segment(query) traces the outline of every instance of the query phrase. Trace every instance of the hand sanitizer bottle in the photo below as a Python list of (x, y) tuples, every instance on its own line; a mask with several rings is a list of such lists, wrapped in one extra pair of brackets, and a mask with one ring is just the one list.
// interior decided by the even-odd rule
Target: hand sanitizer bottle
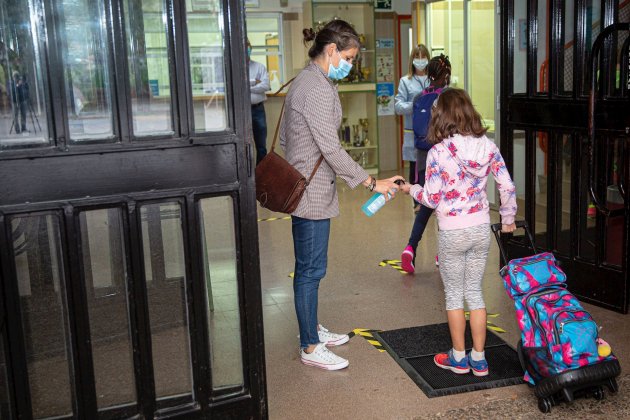
[[(361, 208), (364, 213), (369, 217), (372, 217), (386, 202), (384, 195), (380, 193), (375, 193)], [(388, 200), (391, 196), (388, 192)]]
[[(372, 217), (386, 202), (384, 195), (381, 193), (375, 193), (361, 208), (364, 213), (369, 217)], [(394, 181), (399, 185), (405, 181)], [(388, 199), (392, 198), (391, 194), (388, 193)]]

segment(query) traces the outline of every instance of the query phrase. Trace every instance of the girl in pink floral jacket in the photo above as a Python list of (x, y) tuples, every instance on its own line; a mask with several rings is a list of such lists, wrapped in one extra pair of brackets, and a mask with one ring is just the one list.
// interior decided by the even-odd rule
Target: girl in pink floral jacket
[[(486, 186), (490, 173), (495, 178), (500, 194), (501, 203), (500, 212), (504, 232), (511, 232), (515, 230), (514, 220), (517, 208), (514, 185), (497, 146), (485, 136), (486, 130), (467, 93), (460, 89), (449, 89), (442, 92), (434, 106), (428, 136), (434, 145), (427, 155), (425, 186), (404, 184), (401, 189), (426, 206), (436, 209), (439, 227), (438, 240), (438, 250), (441, 277), (444, 284), (447, 314), (453, 347), (448, 353), (437, 354), (434, 359), (437, 366), (463, 375), (471, 371), (477, 376), (488, 375), (488, 364), (485, 358), (484, 350), (486, 335), (486, 311), (482, 293), (482, 283), (490, 241), (490, 220)], [(464, 301), (468, 305), (473, 339), (473, 348), (469, 355), (465, 353), (464, 334), (466, 323), (464, 312)]]

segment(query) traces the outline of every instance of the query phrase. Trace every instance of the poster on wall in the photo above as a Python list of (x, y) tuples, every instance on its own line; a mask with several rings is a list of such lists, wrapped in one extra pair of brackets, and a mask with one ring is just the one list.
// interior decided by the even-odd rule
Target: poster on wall
[(376, 90), (377, 88), (377, 100), (378, 116), (386, 116), (395, 114), (394, 103), (394, 83), (377, 83)]
[(376, 40), (376, 48), (379, 49), (393, 49), (395, 45), (395, 42), (393, 38), (382, 38)]
[(377, 73), (377, 82), (394, 82), (394, 54), (378, 54), (377, 57), (376, 69)]

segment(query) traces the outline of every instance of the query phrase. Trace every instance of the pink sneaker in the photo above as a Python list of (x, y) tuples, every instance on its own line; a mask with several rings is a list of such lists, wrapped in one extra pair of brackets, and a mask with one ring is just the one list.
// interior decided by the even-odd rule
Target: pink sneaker
[(412, 247), (409, 244), (404, 250), (401, 256), (402, 261), (401, 266), (404, 271), (412, 275), (415, 271), (414, 263), (413, 262), (415, 255)]
[(437, 254), (436, 253), (435, 260), (435, 264), (438, 268), (439, 266), (439, 259)]

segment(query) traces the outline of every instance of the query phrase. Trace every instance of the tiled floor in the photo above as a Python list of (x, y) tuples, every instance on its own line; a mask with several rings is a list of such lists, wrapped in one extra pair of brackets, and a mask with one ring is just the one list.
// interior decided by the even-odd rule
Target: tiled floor
[[(298, 358), (298, 331), (293, 304), (292, 289), (293, 255), (290, 219), (259, 222), (260, 257), (263, 292), (269, 414), (271, 419), (325, 418), (348, 419), (480, 418), (541, 418), (532, 391), (525, 385), (501, 388), (428, 399), (387, 353), (381, 353), (360, 337), (354, 337), (348, 344), (334, 350), (341, 356), (349, 359), (350, 367), (341, 371), (330, 372), (303, 365)], [(434, 263), (436, 248), (436, 220), (431, 220), (419, 249), (416, 275), (404, 275), (392, 268), (378, 266), (383, 259), (399, 259), (411, 228), (413, 217), (411, 202), (408, 197), (398, 196), (372, 218), (367, 218), (359, 209), (370, 193), (361, 188), (351, 191), (341, 181), (339, 185), (341, 216), (332, 221), (328, 271), (320, 286), (319, 321), (333, 332), (349, 332), (356, 328), (392, 329), (445, 322), (444, 298), (439, 272)], [(493, 322), (507, 331), (502, 338), (514, 346), (519, 336), (512, 302), (508, 299), (498, 274), (498, 248), (493, 242), (486, 270), (484, 292), (488, 311), (501, 314)], [(591, 400), (554, 408), (554, 416), (578, 418), (583, 414), (590, 419), (603, 417), (630, 418), (628, 380), (624, 378), (620, 394), (608, 398), (602, 403)], [(602, 334), (611, 344), (626, 372), (630, 367), (630, 317), (586, 305), (602, 328)], [(258, 217), (265, 218), (273, 215), (262, 208)], [(493, 212), (493, 220), (498, 220), (497, 212)]]

